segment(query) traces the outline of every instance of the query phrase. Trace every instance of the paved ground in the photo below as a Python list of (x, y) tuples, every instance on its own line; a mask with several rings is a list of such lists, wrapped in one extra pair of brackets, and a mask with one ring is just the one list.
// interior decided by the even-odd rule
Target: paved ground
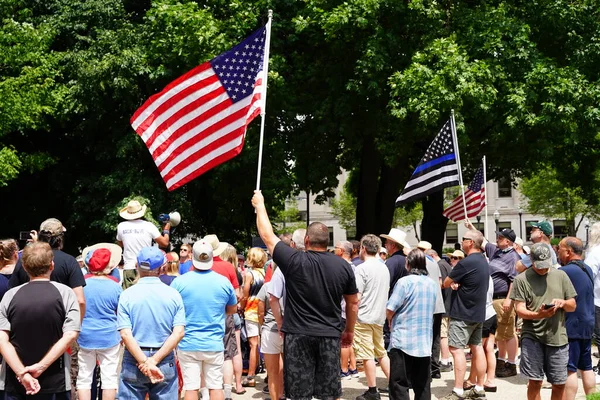
[[(517, 400), (526, 399), (526, 386), (527, 380), (518, 375), (514, 377), (501, 379), (497, 378), (496, 383), (498, 387), (498, 391), (494, 393), (487, 393), (487, 398), (491, 400), (506, 400), (504, 399)], [(366, 380), (362, 372), (358, 379), (342, 380), (343, 390), (342, 399), (353, 400), (359, 395), (363, 393), (366, 388)], [(453, 372), (442, 373), (442, 378), (433, 380), (432, 383), (432, 399), (438, 399), (446, 395), (452, 390), (454, 377)], [(256, 380), (256, 388), (246, 388), (247, 392), (243, 395), (237, 395), (233, 394), (233, 400), (265, 399), (270, 397), (262, 393), (263, 381), (265, 374), (259, 374)], [(377, 387), (382, 388), (388, 386), (384, 375), (378, 367)], [(549, 400), (551, 397), (551, 389), (542, 389), (541, 396), (542, 400)], [(576, 400), (585, 399), (580, 380), (580, 388)], [(388, 395), (382, 393), (382, 399), (388, 400)], [(599, 361), (594, 358), (594, 365)]]

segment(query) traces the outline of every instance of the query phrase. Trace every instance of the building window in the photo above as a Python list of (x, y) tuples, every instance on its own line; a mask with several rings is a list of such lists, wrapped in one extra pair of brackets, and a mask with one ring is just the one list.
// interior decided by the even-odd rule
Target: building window
[(553, 237), (560, 239), (561, 239), (568, 236), (568, 228), (566, 222), (566, 220), (554, 220), (552, 221), (553, 227)]
[(526, 233), (526, 238), (522, 238), (525, 240), (527, 240), (527, 238), (530, 238), (531, 234), (532, 227), (531, 224), (533, 223), (537, 223), (538, 221), (536, 220), (532, 220), (534, 221), (525, 221)]
[(498, 185), (498, 197), (512, 197), (512, 183), (510, 179), (511, 178), (500, 178), (497, 183)]
[(458, 241), (458, 227), (457, 223), (449, 223), (447, 224), (446, 233), (446, 243), (457, 243)]
[(473, 224), (477, 230), (479, 230), (483, 235), (485, 231), (485, 223), (483, 222), (473, 222)]
[(333, 227), (328, 227), (329, 235), (329, 246), (332, 247), (334, 246), (334, 232)]
[(498, 231), (500, 231), (504, 229), (511, 229), (511, 222), (509, 221), (499, 221), (498, 224), (497, 229), (498, 227)]

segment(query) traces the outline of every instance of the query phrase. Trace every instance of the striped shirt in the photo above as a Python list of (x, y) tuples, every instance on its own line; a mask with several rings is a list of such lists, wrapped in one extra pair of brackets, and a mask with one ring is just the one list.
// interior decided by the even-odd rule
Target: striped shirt
[(436, 284), (426, 275), (415, 275), (409, 274), (398, 281), (387, 304), (387, 309), (395, 312), (392, 320), (390, 348), (396, 348), (414, 357), (430, 357), (431, 353), (433, 330), (433, 315), (438, 294)]

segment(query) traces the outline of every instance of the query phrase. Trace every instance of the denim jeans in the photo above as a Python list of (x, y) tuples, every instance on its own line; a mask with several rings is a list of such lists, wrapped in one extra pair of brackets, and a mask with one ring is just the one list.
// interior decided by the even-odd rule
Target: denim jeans
[[(178, 398), (178, 383), (174, 352), (165, 357), (158, 365), (164, 376), (164, 381), (152, 385), (149, 378), (138, 369), (136, 359), (126, 350), (123, 357), (121, 376), (121, 381), (119, 387), (119, 400), (144, 400), (147, 393), (150, 400), (173, 400)], [(151, 356), (156, 351), (143, 351), (147, 356)]]

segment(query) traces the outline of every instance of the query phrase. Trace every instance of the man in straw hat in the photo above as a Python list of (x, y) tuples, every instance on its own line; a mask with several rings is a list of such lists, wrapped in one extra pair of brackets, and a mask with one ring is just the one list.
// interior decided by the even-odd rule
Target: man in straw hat
[(119, 215), (125, 220), (118, 225), (117, 230), (117, 238), (118, 243), (123, 249), (123, 256), (124, 262), (122, 287), (125, 289), (132, 286), (137, 276), (136, 269), (136, 258), (138, 253), (142, 248), (152, 246), (152, 241), (156, 242), (160, 247), (168, 247), (170, 239), (170, 222), (166, 221), (161, 233), (155, 225), (143, 219), (146, 212), (147, 206), (141, 204), (136, 200), (132, 200), (128, 202), (127, 206), (120, 210)]
[(407, 233), (399, 229), (392, 228), (388, 234), (382, 234), (379, 236), (386, 239), (385, 246), (389, 256), (385, 262), (390, 272), (390, 289), (388, 297), (392, 294), (393, 288), (398, 280), (407, 274), (405, 266), (405, 260), (404, 249), (409, 249), (410, 247), (406, 240)]

